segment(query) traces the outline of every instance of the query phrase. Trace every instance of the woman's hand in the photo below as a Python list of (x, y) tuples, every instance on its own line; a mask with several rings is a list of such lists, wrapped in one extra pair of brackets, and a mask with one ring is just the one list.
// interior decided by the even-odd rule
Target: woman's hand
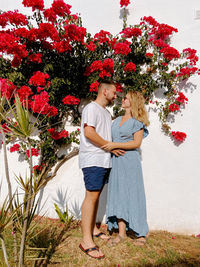
[(116, 148), (115, 143), (113, 142), (108, 142), (107, 144), (102, 146), (101, 148), (108, 152), (109, 152)]

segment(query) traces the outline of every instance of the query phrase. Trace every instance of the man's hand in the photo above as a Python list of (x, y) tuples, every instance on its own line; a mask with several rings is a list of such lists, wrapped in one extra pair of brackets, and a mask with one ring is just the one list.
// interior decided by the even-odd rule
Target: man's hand
[(127, 152), (124, 150), (119, 149), (115, 149), (110, 152), (112, 153), (116, 156), (119, 157), (117, 156), (122, 156)]

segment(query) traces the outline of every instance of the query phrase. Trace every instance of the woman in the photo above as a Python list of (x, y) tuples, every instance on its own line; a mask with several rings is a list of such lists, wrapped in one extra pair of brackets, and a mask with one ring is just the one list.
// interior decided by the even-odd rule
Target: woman
[(122, 107), (125, 111), (125, 115), (115, 119), (112, 125), (112, 137), (113, 141), (101, 147), (107, 151), (111, 151), (116, 148), (126, 150), (125, 156), (118, 156), (113, 155), (112, 162), (112, 167), (109, 180), (108, 191), (108, 198), (106, 216), (107, 216), (108, 230), (119, 229), (119, 233), (117, 237), (108, 241), (111, 246), (118, 243), (126, 238), (126, 231), (130, 230), (134, 231), (137, 238), (135, 242), (136, 245), (143, 245), (145, 244), (148, 231), (148, 227), (146, 219), (146, 204), (143, 180), (140, 156), (138, 149), (142, 142), (142, 138), (148, 136), (148, 131), (145, 127), (149, 125), (148, 116), (145, 107), (145, 101), (141, 93), (129, 91), (123, 99), (122, 102)]

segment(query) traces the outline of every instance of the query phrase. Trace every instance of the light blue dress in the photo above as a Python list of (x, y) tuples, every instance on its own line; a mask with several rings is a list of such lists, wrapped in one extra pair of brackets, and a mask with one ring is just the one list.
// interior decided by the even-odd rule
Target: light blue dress
[[(148, 227), (146, 215), (146, 202), (140, 156), (138, 149), (134, 149), (132, 150), (127, 150), (125, 155), (117, 157), (114, 154), (112, 157), (112, 168), (110, 174), (108, 188), (108, 197), (106, 211), (106, 219), (108, 226), (109, 232), (113, 228), (118, 229), (117, 218), (120, 219), (120, 218), (126, 221), (127, 229), (134, 231), (136, 236), (145, 236), (148, 232)], [(145, 129), (144, 130), (143, 138), (148, 135), (148, 131), (143, 123), (139, 121), (134, 118), (131, 118), (126, 121), (120, 126), (121, 118), (123, 117), (119, 117), (114, 120), (112, 127), (112, 138), (113, 142), (125, 142), (133, 140), (133, 134), (141, 129)]]

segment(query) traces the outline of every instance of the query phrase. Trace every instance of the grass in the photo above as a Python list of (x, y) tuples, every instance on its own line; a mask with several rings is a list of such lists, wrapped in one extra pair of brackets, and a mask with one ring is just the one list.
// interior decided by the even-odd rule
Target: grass
[[(102, 250), (106, 255), (105, 259), (99, 260), (92, 259), (83, 253), (78, 247), (81, 240), (81, 234), (80, 223), (76, 221), (73, 222), (69, 228), (68, 228), (57, 220), (47, 219), (39, 220), (38, 229), (37, 229), (40, 233), (30, 240), (29, 241), (29, 248), (26, 253), (26, 266), (32, 267), (44, 266), (53, 267), (68, 267), (79, 266), (96, 267), (100, 266), (109, 267), (169, 267), (167, 266), (181, 267), (191, 266), (192, 267), (200, 267), (200, 238), (192, 236), (179, 235), (174, 233), (170, 233), (165, 231), (151, 231), (146, 245), (142, 247), (137, 247), (133, 245), (133, 240), (129, 237), (122, 243), (115, 247), (109, 248), (104, 241), (99, 238), (95, 238), (96, 244), (100, 246)], [(12, 245), (11, 241), (12, 237), (10, 230), (7, 230), (4, 236), (8, 247), (9, 258), (12, 259)], [(6, 266), (3, 262), (2, 250), (0, 250), (0, 266), (2, 267)], [(106, 231), (105, 225), (101, 230)], [(41, 260), (36, 260), (39, 256)], [(11, 267), (13, 264), (11, 260)]]

